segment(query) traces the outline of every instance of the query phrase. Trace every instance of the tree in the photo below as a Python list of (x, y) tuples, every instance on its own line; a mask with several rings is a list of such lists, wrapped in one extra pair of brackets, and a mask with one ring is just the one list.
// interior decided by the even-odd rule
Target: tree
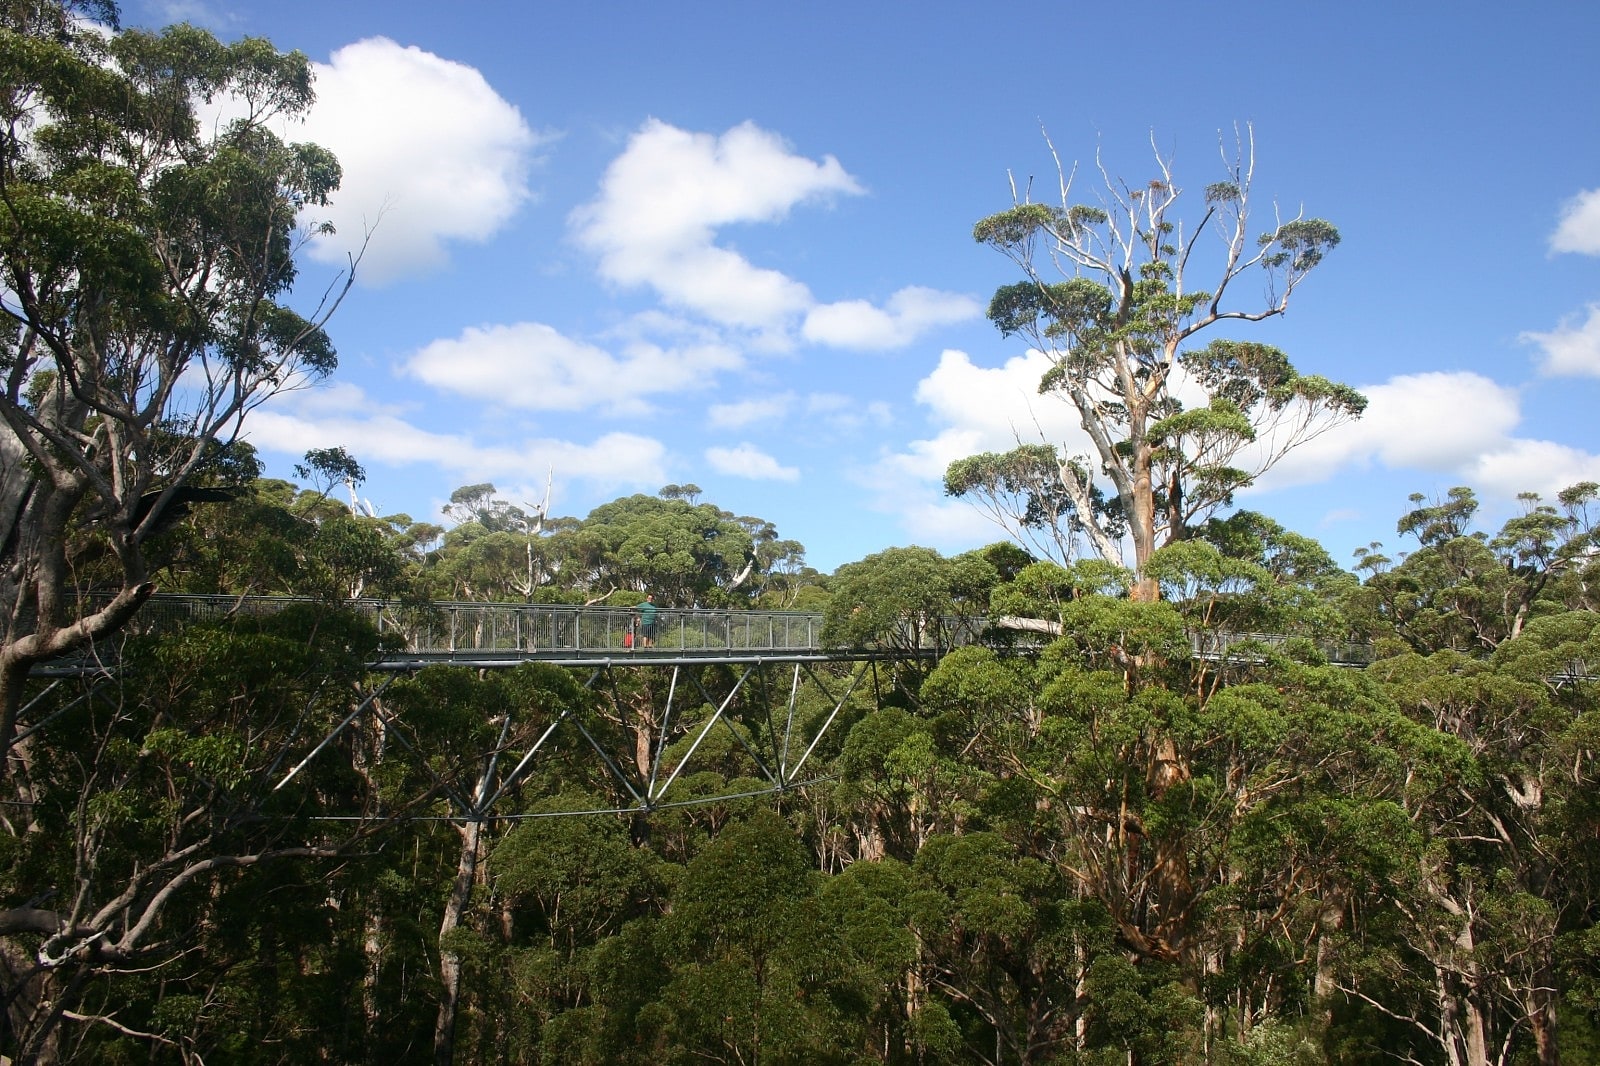
[(824, 643), (859, 647), (875, 644), (908, 652), (948, 648), (957, 636), (952, 627), (962, 615), (980, 615), (987, 608), (989, 591), (998, 581), (998, 570), (978, 551), (948, 559), (932, 549), (914, 546), (886, 550), (840, 567), (834, 577), (822, 635)]
[(709, 503), (691, 504), (681, 491), (669, 497), (638, 494), (596, 507), (584, 521), (578, 537), (580, 553), (594, 560), (595, 592), (652, 591), (661, 605), (669, 607), (729, 606), (746, 599), (748, 579), (758, 559), (758, 545), (776, 536), (769, 523), (740, 518)]
[[(1484, 656), (1521, 633), (1533, 618), (1570, 607), (1592, 610), (1596, 556), (1595, 525), (1589, 513), (1600, 491), (1594, 482), (1582, 482), (1558, 493), (1558, 507), (1544, 503), (1536, 493), (1521, 493), (1522, 512), (1507, 520), (1495, 536), (1470, 528), (1479, 504), (1470, 487), (1451, 488), (1445, 500), (1428, 505), (1420, 494), (1409, 498), (1415, 506), (1397, 524), (1398, 532), (1416, 537), (1421, 546), (1391, 569), (1375, 570), (1363, 588), (1350, 595), (1350, 613), (1380, 641), (1399, 640), (1423, 655), (1447, 649)], [(1381, 558), (1366, 552), (1363, 559)]]
[[(312, 101), (310, 62), (300, 53), (279, 53), (261, 38), (225, 45), (191, 26), (105, 35), (79, 20), (80, 13), (115, 16), (114, 4), (19, 0), (0, 6), (0, 432), (0, 745), (10, 746), (29, 668), (118, 630), (154, 590), (143, 549), (171, 509), (184, 502), (248, 412), (275, 393), (326, 377), (337, 361), (323, 326), (349, 287), (348, 274), (305, 316), (281, 303), (296, 279), (295, 254), (308, 235), (300, 213), (324, 204), (341, 177), (335, 158), (317, 146), (284, 143), (268, 129), (275, 120), (304, 113)], [(115, 560), (114, 596), (87, 607), (75, 594), (75, 564), (90, 551)], [(242, 116), (206, 132), (196, 120), (195, 103), (225, 96), (240, 102)]]
[[(356, 767), (360, 760), (321, 759), (292, 776), (285, 770), (358, 705), (365, 665), (377, 651), (378, 636), (365, 622), (315, 604), (301, 604), (275, 615), (195, 625), (166, 639), (134, 639), (115, 682), (83, 677), (78, 691), (47, 692), (13, 781), (33, 802), (5, 821), (4, 907), (0, 907), (0, 1053), (19, 1063), (59, 1062), (63, 1026), (90, 1043), (117, 1032), (167, 1044), (145, 1006), (126, 1011), (150, 973), (166, 973), (162, 985), (174, 995), (213, 993), (229, 962), (225, 942), (249, 921), (237, 908), (272, 866), (304, 864), (327, 873), (331, 860), (367, 839), (382, 819), (373, 790)], [(189, 955), (183, 975), (165, 968)], [(368, 818), (332, 818), (363, 810)]]
[[(1220, 508), (1296, 445), (1363, 412), (1366, 399), (1345, 385), (1297, 373), (1282, 352), (1265, 344), (1218, 339), (1201, 348), (1187, 347), (1192, 338), (1224, 321), (1258, 322), (1283, 314), (1294, 291), (1341, 238), (1328, 221), (1296, 215), (1253, 237), (1250, 218), (1255, 146), (1247, 128), (1231, 159), (1224, 155), (1225, 178), (1204, 188), (1202, 216), (1190, 230), (1177, 217), (1181, 194), (1168, 160), (1156, 152), (1154, 180), (1131, 186), (1099, 165), (1103, 186), (1098, 203), (1073, 202), (1072, 173), (1059, 165), (1061, 206), (1023, 200), (975, 225), (974, 239), (1003, 253), (1022, 269), (1025, 280), (998, 289), (987, 312), (1004, 336), (1023, 335), (1048, 356), (1052, 364), (1040, 383), (1040, 393), (1061, 394), (1072, 403), (1093, 446), (1093, 456), (1053, 455), (1053, 484), (1038, 481), (1046, 468), (1030, 446), (976, 470), (971, 459), (950, 467), (947, 491), (994, 502), (1019, 491), (1026, 509), (1012, 512), (1022, 526), (1066, 520), (1108, 561), (1121, 561), (1120, 526), (1124, 521), (1132, 541), (1138, 598), (1154, 599), (1159, 589), (1143, 568), (1153, 552)], [(1220, 260), (1209, 292), (1191, 286), (1200, 239), (1209, 232), (1220, 236)], [(1267, 298), (1255, 307), (1226, 302), (1235, 281), (1249, 273), (1261, 274)], [(1186, 407), (1179, 394), (1195, 389), (1205, 402)], [(1056, 267), (1065, 280), (1046, 277)]]
[(521, 508), (496, 496), (496, 488), (493, 483), (480, 483), (459, 487), (451, 493), (450, 502), (443, 507), (444, 514), (460, 523), (475, 523), (488, 532), (529, 531), (539, 514), (530, 515)]

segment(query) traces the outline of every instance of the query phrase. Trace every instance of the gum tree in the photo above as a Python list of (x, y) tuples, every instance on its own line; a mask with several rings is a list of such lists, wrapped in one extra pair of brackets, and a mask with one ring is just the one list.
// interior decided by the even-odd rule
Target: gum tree
[[(1224, 158), (1224, 175), (1202, 191), (1198, 220), (1186, 225), (1179, 212), (1184, 190), (1176, 183), (1169, 159), (1155, 152), (1155, 174), (1147, 183), (1129, 184), (1096, 162), (1101, 181), (1097, 195), (1081, 199), (1072, 185), (1076, 175), (1057, 160), (1060, 206), (1013, 195), (1014, 207), (977, 222), (973, 235), (1020, 266), (1024, 280), (998, 289), (987, 312), (1004, 336), (1021, 335), (1051, 359), (1039, 392), (1065, 397), (1076, 409), (1093, 453), (1053, 456), (1041, 479), (1033, 445), (1021, 445), (1030, 462), (995, 455), (951, 464), (946, 491), (990, 503), (1008, 496), (1023, 501), (1014, 517), (1025, 526), (1064, 525), (1109, 561), (1121, 562), (1124, 525), (1139, 578), (1133, 594), (1149, 600), (1160, 594), (1143, 567), (1156, 549), (1182, 537), (1301, 442), (1362, 413), (1366, 400), (1352, 389), (1319, 377), (1299, 374), (1280, 350), (1261, 343), (1218, 339), (1196, 348), (1196, 337), (1225, 322), (1256, 323), (1284, 314), (1295, 290), (1341, 238), (1327, 220), (1274, 213), (1268, 226), (1253, 221), (1254, 143), (1247, 127)], [(1203, 273), (1210, 288), (1194, 284)]]
[[(10, 746), (29, 668), (116, 632), (154, 590), (144, 546), (204, 484), (219, 450), (235, 438), (245, 414), (276, 392), (322, 378), (335, 368), (335, 353), (323, 326), (349, 285), (347, 274), (305, 315), (282, 303), (296, 279), (295, 254), (309, 234), (301, 212), (324, 204), (341, 177), (337, 161), (320, 147), (282, 142), (270, 129), (276, 119), (302, 114), (312, 102), (310, 61), (254, 38), (227, 45), (191, 26), (108, 34), (82, 20), (86, 14), (114, 24), (114, 4), (9, 0), (0, 4), (0, 628), (0, 745)], [(79, 596), (83, 559), (114, 560), (104, 600)], [(214, 124), (197, 121), (197, 104), (227, 98), (239, 117)]]

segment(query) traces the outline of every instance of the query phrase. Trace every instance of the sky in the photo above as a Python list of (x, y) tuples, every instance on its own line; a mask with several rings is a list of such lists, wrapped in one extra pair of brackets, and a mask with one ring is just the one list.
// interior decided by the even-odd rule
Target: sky
[(358, 253), (357, 281), (328, 327), (341, 362), (326, 384), (277, 396), (245, 422), (270, 475), (286, 477), (308, 448), (345, 447), (368, 472), (360, 494), (380, 512), (436, 522), (456, 487), (492, 481), (502, 497), (577, 518), (617, 496), (691, 483), (721, 509), (770, 520), (823, 573), (888, 547), (919, 544), (953, 554), (1005, 536), (972, 504), (943, 496), (942, 473), (953, 459), (1040, 440), (1083, 446), (1063, 400), (1036, 393), (1043, 359), (983, 315), (994, 289), (1021, 279), (1012, 263), (972, 239), (973, 223), (1012, 204), (1012, 188), (1055, 189), (1056, 163), (1106, 171), (1136, 184), (1152, 176), (1156, 151), (1170, 161), (1191, 213), (1243, 128), (1255, 139), (1255, 217), (1303, 213), (1335, 222), (1344, 239), (1277, 319), (1212, 334), (1280, 346), (1299, 369), (1358, 387), (1370, 400), (1365, 418), (1310, 442), (1236, 501), (1322, 543), (1342, 564), (1373, 541), (1403, 552), (1394, 527), (1413, 493), (1440, 499), (1454, 485), (1474, 488), (1490, 529), (1518, 510), (1517, 496), (1600, 479), (1600, 129), (1600, 3), (1560, 0), (1538, 4), (1345, 2), (954, 3), (516, 2), (124, 0), (123, 24), (151, 28), (188, 20), (227, 40), (260, 35), (315, 62), (317, 104), (290, 135), (334, 150), (345, 182), (323, 213), (338, 232), (309, 246), (294, 303), (304, 310)]

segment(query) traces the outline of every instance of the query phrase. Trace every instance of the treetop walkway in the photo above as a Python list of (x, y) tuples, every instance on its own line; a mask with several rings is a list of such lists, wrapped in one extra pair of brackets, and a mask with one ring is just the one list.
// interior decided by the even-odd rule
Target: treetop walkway
[[(376, 670), (409, 670), (436, 664), (458, 664), (483, 668), (508, 667), (534, 660), (582, 667), (608, 661), (658, 664), (751, 661), (853, 661), (937, 657), (955, 647), (990, 641), (994, 632), (989, 618), (949, 616), (872, 646), (848, 647), (823, 640), (824, 615), (815, 612), (657, 607), (653, 644), (645, 648), (634, 608), (454, 601), (413, 604), (358, 598), (339, 605), (363, 617), (398, 646), (371, 664)], [(128, 629), (137, 633), (167, 632), (191, 623), (276, 613), (292, 605), (319, 602), (310, 599), (273, 596), (212, 596), (157, 594), (142, 607)], [(1290, 639), (1280, 634), (1196, 632), (1190, 636), (1193, 655), (1205, 659), (1260, 658), (1266, 647), (1283, 645)], [(1371, 662), (1371, 647), (1363, 644), (1321, 642), (1318, 648), (1331, 663), (1361, 667)], [(1028, 631), (1017, 635), (1029, 643), (1048, 642), (1049, 634)]]
[[(725, 729), (755, 767), (755, 779), (737, 797), (787, 793), (828, 778), (816, 770), (814, 755), (859, 688), (878, 695), (880, 662), (938, 658), (955, 647), (992, 641), (1020, 652), (1041, 647), (1057, 635), (1049, 623), (1007, 619), (999, 628), (978, 617), (942, 617), (871, 647), (833, 647), (824, 638), (824, 615), (812, 612), (657, 608), (653, 644), (644, 648), (633, 608), (462, 602), (419, 604), (357, 599), (337, 605), (367, 618), (390, 647), (369, 665), (376, 675), (355, 707), (282, 776), (279, 789), (367, 715), (402, 742), (407, 725), (384, 706), (382, 694), (405, 674), (439, 663), (492, 670), (535, 661), (582, 669), (602, 711), (529, 707), (504, 717), (501, 743), (489, 755), (481, 782), (449, 784), (450, 821), (639, 812), (729, 800), (729, 794), (701, 795), (680, 785), (694, 769), (703, 743), (715, 729)], [(625, 798), (618, 806), (593, 810), (508, 814), (495, 810), (547, 753), (556, 747), (593, 753)], [(194, 623), (267, 615), (320, 601), (282, 597), (156, 595), (142, 607), (125, 632), (136, 635), (171, 632)], [(1261, 661), (1290, 638), (1273, 634), (1197, 632), (1190, 636), (1194, 658), (1242, 665)], [(36, 670), (52, 689), (74, 677), (90, 688), (109, 681), (115, 669), (115, 649)], [(1355, 668), (1371, 662), (1371, 647), (1357, 644), (1322, 644), (1321, 652), (1330, 662)], [(644, 686), (648, 707), (621, 696), (615, 677), (623, 671), (649, 671), (656, 681)], [(824, 700), (803, 715), (798, 700), (805, 680)], [(1591, 678), (1587, 666), (1575, 663), (1557, 683)], [(509, 740), (513, 716), (534, 731), (521, 741)], [(741, 697), (748, 705), (744, 726), (734, 727), (731, 710)], [(712, 677), (698, 666), (727, 665), (721, 677)], [(514, 762), (509, 770), (495, 769), (502, 754)], [(39, 729), (60, 710), (28, 728)]]
[[(653, 646), (643, 647), (635, 608), (463, 601), (441, 601), (417, 604), (375, 599), (353, 599), (338, 605), (363, 617), (397, 645), (370, 665), (377, 671), (410, 671), (439, 663), (503, 669), (534, 660), (575, 667), (603, 664), (669, 665), (750, 662), (880, 661), (938, 657), (958, 646), (996, 643), (996, 633), (1009, 631), (1009, 648), (1037, 648), (1053, 639), (1050, 624), (1029, 619), (1021, 632), (982, 616), (946, 616), (917, 630), (909, 626), (889, 639), (869, 646), (845, 646), (824, 641), (824, 615), (818, 612), (657, 607)], [(142, 607), (128, 629), (136, 633), (165, 632), (192, 622), (276, 613), (292, 605), (322, 602), (298, 597), (157, 594)], [(1278, 633), (1197, 630), (1190, 633), (1191, 654), (1196, 659), (1237, 663), (1262, 662), (1268, 649), (1286, 646), (1298, 638)], [(1361, 642), (1317, 640), (1316, 649), (1330, 664), (1358, 669), (1374, 662), (1373, 646)], [(1592, 680), (1598, 674), (1591, 664), (1574, 661), (1550, 677), (1553, 684)], [(36, 668), (35, 674), (60, 673), (71, 666)]]

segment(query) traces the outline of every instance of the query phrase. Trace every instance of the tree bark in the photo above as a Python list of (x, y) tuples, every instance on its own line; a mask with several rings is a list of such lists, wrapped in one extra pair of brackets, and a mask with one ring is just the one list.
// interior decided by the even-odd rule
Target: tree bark
[(473, 819), (457, 827), (462, 843), (457, 871), (444, 909), (439, 935), (440, 1000), (434, 1035), (434, 1066), (452, 1066), (454, 1060), (456, 1023), (461, 992), (463, 967), (460, 955), (448, 946), (448, 938), (460, 925), (475, 883), (482, 839), (483, 822)]

